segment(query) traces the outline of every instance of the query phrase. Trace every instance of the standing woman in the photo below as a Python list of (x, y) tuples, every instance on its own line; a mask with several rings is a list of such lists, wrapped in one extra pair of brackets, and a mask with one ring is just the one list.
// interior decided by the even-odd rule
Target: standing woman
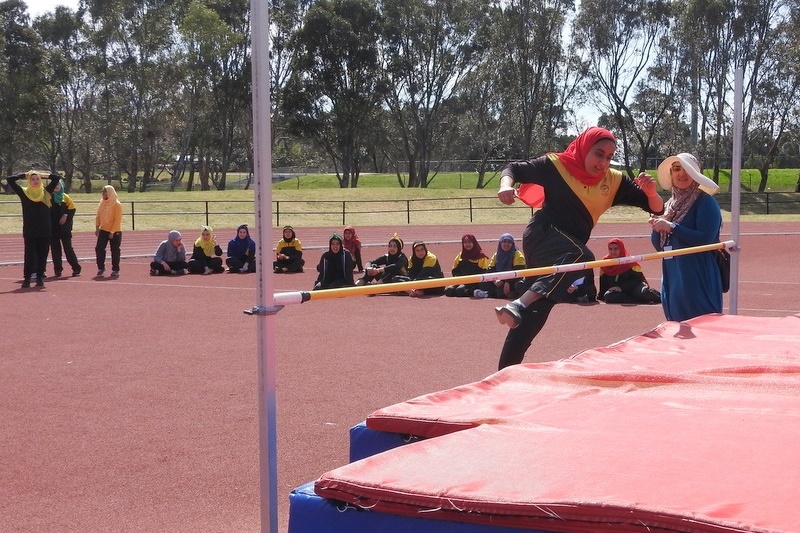
[(99, 204), (96, 216), (96, 229), (95, 233), (97, 237), (96, 250), (96, 258), (98, 270), (97, 276), (103, 276), (105, 271), (106, 249), (110, 242), (112, 267), (111, 277), (118, 277), (120, 272), (121, 247), (122, 231), (121, 233), (122, 207), (115, 189), (112, 185), (105, 185), (102, 189), (102, 198)]
[(60, 277), (63, 269), (62, 262), (62, 249), (68, 263), (71, 267), (73, 277), (80, 276), (81, 268), (72, 244), (72, 233), (74, 216), (76, 211), (75, 205), (71, 198), (64, 191), (64, 180), (59, 180), (54, 191), (51, 212), (52, 226), (51, 255), (55, 276)]
[[(722, 220), (720, 207), (712, 195), (720, 188), (711, 179), (703, 175), (695, 157), (687, 153), (682, 153), (668, 158), (658, 166), (658, 179), (663, 189), (672, 191), (672, 197), (666, 202), (664, 215), (650, 218), (652, 229), (651, 240), (656, 250), (661, 251), (718, 243)], [(723, 313), (722, 280), (716, 261), (717, 249), (706, 252), (664, 258), (661, 291), (662, 304), (667, 320), (681, 321), (709, 313)]]
[[(8, 177), (7, 181), (12, 190), (19, 196), (22, 204), (24, 251), (24, 272), (22, 288), (29, 288), (32, 275), (37, 275), (36, 287), (43, 287), (47, 256), (50, 245), (52, 231), (51, 212), (51, 196), (60, 178), (58, 174), (49, 174), (50, 183), (46, 187), (42, 185), (40, 175), (33, 171)], [(23, 177), (27, 177), (27, 187), (22, 187), (16, 182)]]

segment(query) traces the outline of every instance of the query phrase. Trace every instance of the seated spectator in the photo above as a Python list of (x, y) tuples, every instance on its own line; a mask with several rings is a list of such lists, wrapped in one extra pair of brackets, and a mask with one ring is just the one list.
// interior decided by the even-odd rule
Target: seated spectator
[(227, 249), (227, 256), (226, 263), (230, 273), (247, 273), (256, 271), (256, 244), (250, 236), (248, 226), (245, 223), (237, 228), (237, 235), (229, 241)]
[(592, 268), (584, 271), (584, 277), (576, 279), (567, 289), (564, 297), (563, 302), (568, 303), (593, 303), (597, 301), (597, 289), (594, 280), (594, 272)]
[[(661, 296), (658, 290), (649, 287), (640, 265), (635, 263), (620, 264), (601, 268), (601, 274), (599, 280), (599, 298), (609, 304), (616, 303), (661, 303)], [(613, 238), (608, 241), (608, 254), (603, 259), (613, 259), (630, 255), (626, 249), (622, 240), (618, 238)]]
[[(415, 241), (412, 246), (412, 255), (408, 261), (407, 276), (409, 281), (416, 281), (428, 279), (440, 279), (444, 278), (444, 274), (436, 256), (432, 253), (428, 251), (426, 244), (422, 241)], [(424, 289), (414, 289), (408, 292), (409, 296), (418, 297), (425, 295), (440, 295), (444, 293), (444, 286)]]
[(403, 242), (396, 234), (388, 242), (388, 252), (365, 265), (365, 272), (363, 276), (357, 280), (356, 285), (364, 285), (372, 283), (391, 283), (407, 280), (408, 257), (402, 252)]
[[(497, 250), (489, 262), (489, 272), (503, 272), (515, 270), (525, 269), (525, 259), (523, 253), (517, 249), (513, 236), (509, 233), (503, 233), (499, 238)], [(483, 282), (473, 293), (474, 297), (483, 298), (491, 297), (495, 298), (516, 299), (524, 290), (524, 279), (511, 279), (509, 280), (499, 280)]]
[(223, 252), (221, 248), (217, 243), (213, 233), (213, 229), (209, 226), (201, 226), (201, 234), (194, 244), (192, 256), (188, 264), (188, 272), (194, 274), (201, 274), (222, 273), (225, 269), (221, 257)]
[(317, 266), (318, 275), (313, 290), (318, 290), (338, 288), (354, 285), (353, 274), (354, 262), (351, 254), (343, 247), (342, 238), (338, 234), (334, 233), (329, 240), (329, 250), (323, 253)]
[(187, 267), (185, 247), (182, 242), (182, 237), (180, 232), (176, 230), (171, 230), (168, 235), (168, 239), (161, 242), (150, 265), (150, 275), (171, 275), (169, 274), (181, 275), (185, 274)]
[(344, 228), (343, 236), (344, 238), (343, 243), (344, 247), (350, 252), (354, 260), (359, 273), (364, 271), (362, 260), (361, 251), (362, 245), (353, 226), (348, 226)]
[[(465, 234), (462, 238), (462, 251), (456, 257), (454, 261), (454, 266), (452, 270), (452, 276), (457, 277), (470, 275), (483, 274), (488, 271), (489, 259), (482, 251), (481, 247), (474, 235), (470, 234)], [(474, 290), (479, 288), (479, 283), (473, 283), (471, 284), (456, 284), (447, 286), (444, 291), (445, 296), (458, 297), (464, 297), (473, 296)]]
[(283, 238), (276, 244), (276, 259), (273, 264), (274, 273), (298, 273), (303, 272), (304, 260), (301, 242), (297, 238), (292, 226), (288, 225), (283, 228)]

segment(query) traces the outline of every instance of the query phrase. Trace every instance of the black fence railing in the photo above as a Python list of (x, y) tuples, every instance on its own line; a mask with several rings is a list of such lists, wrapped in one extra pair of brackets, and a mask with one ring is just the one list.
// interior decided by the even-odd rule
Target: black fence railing
[[(340, 225), (410, 224), (493, 222), (519, 218), (519, 209), (530, 213), (531, 209), (518, 202), (512, 209), (503, 205), (494, 197), (483, 197), (365, 200), (272, 200), (273, 226), (289, 223), (308, 226)], [(253, 223), (254, 205), (252, 200), (138, 200), (123, 202), (123, 228), (127, 230), (163, 228), (168, 226), (185, 227), (202, 224), (217, 227), (235, 227), (242, 223)], [(743, 193), (740, 198), (740, 214), (800, 214), (800, 193), (771, 193)], [(93, 228), (97, 202), (77, 201), (76, 230)], [(21, 220), (20, 202), (15, 200), (0, 200), (0, 224), (6, 219)], [(718, 193), (715, 197), (724, 211), (731, 209), (731, 193)], [(165, 222), (164, 216), (172, 219)]]

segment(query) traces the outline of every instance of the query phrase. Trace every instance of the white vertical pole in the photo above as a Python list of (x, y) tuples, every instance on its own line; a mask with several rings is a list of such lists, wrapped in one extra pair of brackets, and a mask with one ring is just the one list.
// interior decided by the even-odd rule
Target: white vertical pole
[[(733, 140), (731, 182), (731, 240), (735, 241), (738, 247), (740, 231), (740, 198), (742, 154), (742, 129), (743, 73), (742, 66), (735, 69), (734, 84), (733, 127), (732, 140)], [(729, 296), (729, 314), (738, 314), (738, 288), (739, 252), (731, 254), (731, 280)]]
[(271, 229), (272, 221), (271, 198), (272, 173), (271, 164), (271, 109), (269, 55), (269, 13), (267, 0), (251, 0), (251, 42), (254, 172), (255, 220), (258, 229), (256, 305), (252, 311), (257, 321), (257, 350), (259, 375), (258, 392), (261, 528), (262, 533), (278, 533), (277, 508), (277, 469), (275, 347), (275, 325), (274, 308), (270, 308), (274, 292), (271, 256)]

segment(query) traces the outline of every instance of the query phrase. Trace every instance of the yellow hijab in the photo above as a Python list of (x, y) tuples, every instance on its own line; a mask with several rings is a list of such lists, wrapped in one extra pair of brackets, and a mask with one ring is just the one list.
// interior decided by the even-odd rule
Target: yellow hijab
[(99, 205), (99, 207), (110, 206), (118, 202), (118, 195), (115, 189), (112, 185), (105, 185), (101, 190), (101, 192), (106, 190), (108, 198), (106, 199), (101, 198)]
[[(195, 242), (194, 245), (201, 248), (207, 257), (214, 257), (215, 251), (216, 243), (214, 235), (213, 230), (210, 226), (201, 226), (201, 234)], [(202, 231), (208, 231), (211, 237), (207, 241), (202, 238)]]
[[(28, 182), (28, 186), (22, 188), (27, 198), (35, 202), (41, 202), (51, 208), (51, 196), (45, 189), (42, 183), (42, 172), (32, 170), (25, 173)], [(30, 184), (30, 179), (32, 175), (36, 175), (40, 177), (39, 185), (35, 187)]]

